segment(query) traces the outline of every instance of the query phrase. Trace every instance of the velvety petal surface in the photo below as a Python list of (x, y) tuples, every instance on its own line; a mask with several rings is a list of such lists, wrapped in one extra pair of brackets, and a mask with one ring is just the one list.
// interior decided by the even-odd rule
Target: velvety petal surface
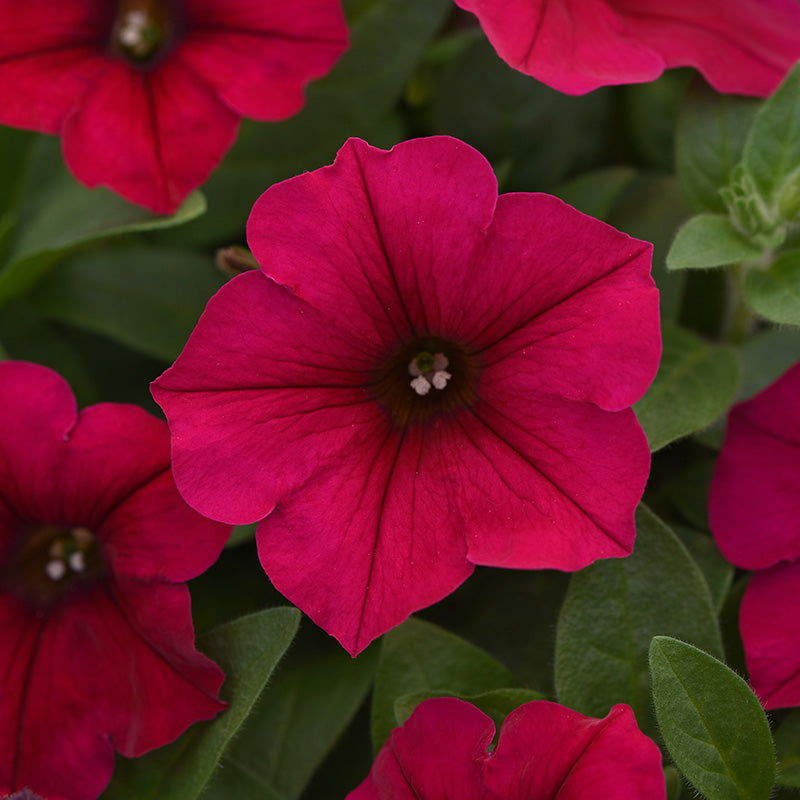
[(592, 796), (601, 796), (610, 800), (664, 800), (666, 793), (660, 751), (655, 743), (639, 731), (632, 710), (626, 705), (615, 705), (604, 719), (589, 718), (555, 703), (539, 701), (526, 704), (510, 713), (502, 725), (496, 749), (486, 760), (484, 778), (490, 797), (505, 800), (557, 800), (580, 800)]
[(78, 3), (55, 3), (50, 0), (33, 0), (21, 3), (16, 0), (0, 0), (0, 75), (0, 123), (50, 133), (57, 133), (66, 114), (79, 102), (93, 76), (104, 60), (100, 52), (105, 47), (104, 34), (109, 15), (108, 5), (100, 0), (90, 0)]
[(482, 786), (482, 764), (495, 730), (492, 720), (472, 705), (453, 698), (436, 698), (420, 704), (402, 727), (396, 728), (379, 752), (367, 779), (348, 795), (348, 800), (479, 800), (485, 797)]
[(800, 55), (800, 10), (795, 0), (681, 0), (667, 4), (651, 0), (507, 0), (455, 0), (460, 6), (475, 13), (495, 49), (510, 65), (566, 93), (581, 94), (603, 85), (651, 81), (666, 67), (695, 66), (718, 91), (763, 96), (770, 94)]
[(178, 57), (212, 86), (227, 105), (243, 115), (262, 120), (279, 120), (296, 113), (304, 103), (303, 87), (311, 80), (327, 73), (347, 46), (347, 28), (339, 0), (276, 0), (266, 3), (256, 0), (234, 0), (223, 4), (215, 0), (191, 0), (186, 7), (188, 34), (181, 46)]
[(766, 709), (800, 706), (800, 563), (792, 562), (756, 572), (751, 578), (743, 599), (740, 612), (740, 628), (751, 685)]
[(121, 591), (97, 582), (78, 589), (43, 615), (32, 613), (9, 594), (0, 594), (0, 699), (0, 754), (0, 790), (10, 791), (27, 785), (50, 800), (90, 800), (100, 793), (112, 774), (114, 748), (131, 757), (172, 740), (195, 720), (211, 718), (225, 706), (215, 698), (223, 677), (220, 669), (194, 649), (187, 588), (154, 584), (128, 585)]
[(481, 354), (484, 362), (481, 392), (499, 382), (535, 393), (544, 393), (592, 403), (611, 411), (626, 408), (640, 398), (656, 374), (661, 353), (657, 290), (650, 273), (653, 247), (580, 212), (552, 196), (541, 194), (509, 194), (500, 196), (491, 226), (473, 255), (470, 266), (437, 294), (447, 316), (443, 328), (458, 331), (459, 338)]
[(279, 498), (292, 494), (306, 483), (326, 462), (344, 452), (359, 453), (359, 445), (387, 428), (387, 416), (370, 397), (365, 387), (365, 374), (377, 364), (380, 343), (355, 337), (331, 324), (331, 320), (256, 271), (234, 278), (212, 298), (177, 362), (152, 384), (153, 397), (167, 413), (173, 438), (173, 470), (179, 490), (194, 508), (213, 518), (236, 523), (254, 522), (271, 512)]
[(333, 165), (270, 187), (257, 201), (248, 222), (248, 241), (264, 272), (315, 307), (326, 311), (333, 320), (364, 340), (394, 341), (420, 330), (448, 334), (443, 314), (458, 299), (447, 296), (450, 283), (464, 278), (475, 249), (490, 223), (497, 199), (497, 182), (488, 161), (473, 148), (449, 136), (410, 140), (384, 151), (352, 138), (342, 147)]
[(800, 558), (800, 496), (796, 488), (800, 483), (800, 406), (796, 400), (800, 391), (800, 365), (796, 365), (769, 387), (752, 399), (733, 408), (729, 416), (726, 437), (715, 468), (709, 492), (709, 522), (716, 541), (725, 556), (736, 565), (748, 569), (762, 569), (781, 561)]
[[(202, 184), (233, 142), (238, 129), (239, 115), (222, 103), (210, 86), (174, 56), (150, 71), (133, 70), (125, 62), (108, 59), (102, 72), (96, 76), (81, 103), (65, 121), (62, 131), (62, 146), (66, 163), (80, 181), (91, 187), (102, 185), (109, 187), (127, 199), (161, 213), (172, 213), (188, 193)], [(187, 146), (187, 132), (191, 132), (191, 146)]]

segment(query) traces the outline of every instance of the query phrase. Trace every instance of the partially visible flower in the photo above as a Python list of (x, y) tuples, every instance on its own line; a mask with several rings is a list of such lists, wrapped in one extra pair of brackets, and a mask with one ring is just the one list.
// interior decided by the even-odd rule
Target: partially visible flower
[(597, 559), (628, 555), (635, 536), (633, 515), (649, 472), (649, 446), (629, 406), (642, 395), (656, 371), (660, 353), (658, 298), (650, 273), (650, 247), (544, 194), (500, 195), (492, 168), (478, 152), (450, 136), (406, 141), (387, 152), (351, 138), (332, 165), (273, 186), (257, 201), (248, 224), (248, 241), (263, 270), (234, 277), (210, 302), (177, 362), (155, 381), (152, 392), (171, 422), (175, 481), (189, 504), (212, 518), (238, 523), (262, 520), (257, 533), (260, 561), (276, 587), (353, 653), (421, 607), (437, 601), (459, 586), (477, 565), (577, 570)]
[(709, 497), (709, 516), (712, 532), (722, 553), (736, 566), (756, 571), (748, 586), (741, 606), (740, 627), (751, 685), (767, 709), (800, 705), (800, 402), (800, 367), (799, 363), (753, 399), (735, 406), (730, 413), (725, 440), (712, 478)]
[(589, 718), (553, 702), (536, 701), (520, 706), (505, 718), (495, 750), (487, 751), (496, 731), (492, 720), (471, 704), (452, 698), (439, 698), (422, 702), (402, 727), (396, 728), (377, 755), (368, 778), (348, 795), (347, 800), (574, 800), (598, 796), (607, 800), (664, 800), (666, 793), (661, 754), (655, 743), (639, 731), (630, 706), (616, 704), (604, 719)]
[(567, 94), (582, 94), (601, 86), (652, 81), (667, 68), (690, 66), (697, 68), (717, 91), (759, 96), (770, 95), (800, 55), (800, 4), (795, 0), (600, 0), (455, 0), (457, 5), (475, 14), (496, 51), (511, 66)]
[(82, 0), (73, 3), (56, 0), (0, 0), (0, 123), (60, 135), (65, 161), (78, 180), (89, 186), (106, 185), (129, 200), (161, 213), (173, 212), (189, 192), (202, 184), (234, 141), (241, 116), (273, 121), (290, 117), (302, 108), (304, 86), (312, 79), (325, 75), (347, 46), (347, 32), (339, 0)]
[(78, 411), (67, 383), (49, 369), (20, 361), (0, 364), (0, 707), (0, 795), (28, 788), (50, 800), (93, 800), (106, 786), (113, 770), (114, 750), (132, 757), (171, 741), (196, 720), (209, 719), (225, 707), (217, 695), (224, 676), (216, 665), (195, 650), (188, 589), (184, 582), (212, 565), (224, 544), (230, 528), (202, 518), (179, 498), (170, 471), (167, 425), (136, 406), (104, 403)]

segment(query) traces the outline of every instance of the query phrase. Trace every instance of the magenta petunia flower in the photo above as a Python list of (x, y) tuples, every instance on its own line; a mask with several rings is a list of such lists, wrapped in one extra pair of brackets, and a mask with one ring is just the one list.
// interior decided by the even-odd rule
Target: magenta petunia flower
[(770, 95), (800, 55), (800, 2), (794, 0), (594, 0), (455, 0), (457, 5), (475, 14), (494, 48), (509, 65), (567, 94), (583, 94), (601, 86), (652, 81), (668, 67), (695, 66), (717, 91), (759, 96)]
[(0, 364), (0, 632), (0, 795), (28, 788), (50, 800), (93, 800), (110, 781), (115, 750), (132, 757), (171, 741), (196, 720), (209, 719), (225, 707), (217, 695), (224, 676), (216, 665), (195, 650), (188, 589), (184, 582), (209, 567), (218, 556), (230, 528), (205, 519), (186, 506), (176, 491), (169, 467), (169, 437), (166, 425), (136, 406), (105, 403), (78, 411), (67, 383), (47, 368), (23, 362), (4, 362)]
[(474, 149), (448, 136), (403, 142), (387, 152), (351, 138), (332, 165), (273, 186), (258, 200), (248, 222), (248, 240), (263, 270), (235, 277), (213, 297), (179, 359), (154, 383), (153, 393), (171, 422), (175, 479), (186, 500), (203, 514), (228, 522), (262, 520), (257, 533), (260, 561), (276, 587), (354, 654), (415, 610), (442, 599), (466, 579), (476, 565), (577, 570), (596, 559), (627, 555), (634, 539), (633, 513), (649, 473), (649, 447), (629, 406), (646, 390), (661, 355), (656, 289), (650, 276), (650, 247), (544, 194), (498, 194), (490, 164)]
[(664, 800), (666, 793), (661, 754), (655, 743), (639, 731), (631, 707), (616, 704), (604, 719), (589, 718), (553, 702), (535, 701), (521, 706), (509, 714), (500, 729), (497, 747), (487, 752), (496, 730), (491, 719), (472, 705), (453, 698), (439, 698), (422, 702), (402, 727), (396, 728), (379, 752), (367, 779), (348, 795), (348, 800), (513, 800), (528, 798), (539, 800), (577, 800), (588, 797), (602, 797), (611, 800)]
[(741, 607), (740, 626), (751, 683), (766, 709), (800, 705), (800, 491), (800, 404), (800, 367), (799, 363), (754, 398), (735, 406), (729, 416), (726, 436), (712, 479), (709, 496), (709, 518), (712, 531), (722, 553), (737, 566), (756, 571), (747, 588)]
[(0, 0), (0, 18), (6, 22), (0, 30), (0, 123), (62, 136), (64, 159), (78, 180), (91, 187), (104, 184), (127, 199), (161, 213), (173, 212), (189, 192), (202, 184), (234, 141), (241, 116), (270, 121), (285, 119), (302, 108), (304, 85), (328, 71), (347, 46), (347, 32), (339, 0), (86, 0), (64, 3), (57, 0)]

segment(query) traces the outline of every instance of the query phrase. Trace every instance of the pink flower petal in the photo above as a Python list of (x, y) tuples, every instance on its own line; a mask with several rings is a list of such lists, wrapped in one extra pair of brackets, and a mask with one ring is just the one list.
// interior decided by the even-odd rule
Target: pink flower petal
[(752, 577), (743, 598), (740, 614), (740, 627), (751, 685), (766, 709), (800, 706), (800, 563), (793, 562), (757, 572)]
[(725, 556), (736, 565), (749, 569), (763, 569), (780, 561), (800, 558), (800, 493), (796, 490), (800, 482), (800, 406), (797, 401), (800, 390), (800, 365), (796, 365), (778, 380), (754, 398), (733, 408), (729, 416), (726, 438), (714, 471), (709, 493), (709, 520), (716, 542)]
[[(496, 201), (497, 183), (489, 164), (476, 150), (448, 136), (408, 141), (386, 152), (352, 138), (341, 149), (333, 166), (274, 185), (256, 202), (248, 224), (248, 241), (264, 272), (316, 308), (335, 311), (344, 327), (368, 341), (385, 340), (423, 327), (447, 333), (446, 319), (441, 318), (458, 299), (449, 297), (451, 283), (462, 284), (473, 262), (472, 253), (491, 221)], [(360, 272), (353, 269), (355, 262), (361, 265)]]
[[(173, 447), (173, 470), (179, 489), (202, 514), (239, 524), (258, 520), (270, 513), (279, 499), (306, 483), (323, 463), (386, 424), (386, 417), (363, 388), (365, 370), (371, 368), (376, 357), (373, 342), (359, 340), (331, 325), (329, 320), (256, 271), (232, 279), (210, 302), (182, 355), (152, 386), (153, 395), (162, 407), (169, 408)], [(234, 320), (237, 326), (230, 336), (224, 329)], [(226, 470), (217, 470), (224, 461)]]
[[(652, 245), (632, 238), (599, 221), (581, 213), (552, 196), (540, 194), (512, 194), (500, 196), (491, 227), (474, 256), (470, 278), (449, 289), (451, 312), (460, 316), (446, 327), (455, 327), (482, 352), (486, 363), (485, 384), (513, 378), (517, 388), (591, 402), (607, 410), (625, 409), (640, 398), (656, 374), (661, 353), (658, 311), (658, 292), (650, 273)], [(466, 311), (482, 304), (493, 311), (492, 316), (467, 318)], [(537, 281), (529, 281), (530, 265), (536, 265)]]
[[(467, 559), (464, 531), (472, 487), (459, 486), (461, 476), (446, 460), (450, 450), (439, 445), (449, 441), (450, 425), (445, 421), (440, 429), (393, 431), (384, 423), (361, 436), (316, 474), (296, 499), (282, 504), (258, 526), (257, 539), (261, 563), (276, 588), (340, 641), (351, 654), (357, 654), (376, 637), (405, 620), (410, 613), (442, 599), (464, 581), (474, 569)], [(303, 553), (302, 566), (299, 570), (298, 551)]]
[(587, 717), (555, 703), (540, 701), (528, 703), (511, 712), (503, 723), (495, 749), (487, 754), (495, 730), (492, 721), (475, 707), (454, 698), (437, 698), (421, 703), (402, 727), (396, 728), (381, 749), (367, 778), (346, 800), (414, 800), (448, 800), (452, 797), (479, 800), (579, 800), (591, 796), (622, 800), (665, 800), (666, 794), (661, 755), (655, 743), (640, 732), (630, 707), (616, 704), (604, 720)]
[(665, 67), (695, 66), (718, 91), (764, 96), (770, 94), (800, 55), (800, 6), (793, 0), (681, 0), (667, 4), (653, 0), (504, 0), (456, 0), (459, 6), (475, 13), (496, 50), (511, 66), (569, 94), (581, 94), (604, 85), (648, 81), (658, 77)]
[[(88, 186), (106, 185), (131, 201), (147, 206), (160, 213), (172, 213), (187, 194), (205, 180), (235, 139), (239, 117), (220, 102), (210, 87), (176, 59), (170, 59), (151, 72), (132, 70), (125, 62), (109, 60), (102, 74), (98, 75), (77, 109), (66, 120), (62, 131), (64, 157), (71, 170)], [(187, 132), (191, 132), (191, 147), (187, 146)]]
[(8, 23), (0, 27), (0, 118), (4, 124), (57, 134), (65, 116), (80, 100), (86, 89), (87, 84), (104, 60), (98, 53), (98, 48), (103, 47), (104, 27), (108, 14), (103, 0), (89, 0), (79, 3), (55, 3), (51, 0), (33, 0), (21, 3), (16, 0), (0, 0), (0, 18)]
[(522, 568), (550, 568), (577, 570), (599, 558), (627, 556), (631, 552), (635, 535), (633, 512), (643, 492), (649, 470), (649, 451), (645, 437), (629, 409), (613, 415), (590, 405), (558, 401), (521, 391), (509, 383), (484, 390), (484, 402), (458, 417), (461, 436), (451, 437), (442, 445), (451, 461), (458, 464), (462, 490), (455, 495), (460, 502), (469, 549), (469, 559), (476, 564)]
[(0, 594), (0, 696), (0, 792), (28, 786), (50, 800), (94, 800), (112, 776), (114, 748), (132, 757), (175, 738), (195, 719), (209, 719), (225, 706), (215, 698), (223, 677), (218, 667), (194, 650), (192, 628), (177, 620), (190, 618), (187, 588), (144, 584), (134, 589), (139, 607), (126, 607), (109, 598), (101, 583), (86, 586), (44, 615), (32, 613), (7, 594)]
[(660, 752), (656, 744), (639, 731), (632, 710), (627, 705), (615, 705), (604, 719), (589, 718), (555, 703), (539, 701), (526, 704), (512, 712), (503, 723), (495, 752), (487, 758), (484, 778), (490, 797), (519, 800), (535, 797), (540, 800), (582, 800), (589, 796), (601, 796), (610, 800), (663, 800), (666, 795)]
[(472, 705), (453, 698), (438, 698), (423, 702), (401, 728), (395, 728), (386, 744), (380, 750), (367, 779), (347, 796), (347, 800), (442, 800), (450, 798), (461, 800), (482, 800), (486, 797), (482, 789), (482, 764), (495, 730), (492, 720)]
[(304, 87), (312, 79), (326, 74), (347, 47), (347, 29), (340, 4), (327, 0), (273, 0), (269, 3), (238, 0), (221, 5), (218, 0), (193, 0), (187, 7), (189, 33), (179, 52), (180, 59), (216, 89), (221, 99), (239, 113), (256, 119), (273, 120), (283, 119), (299, 111), (304, 103)]

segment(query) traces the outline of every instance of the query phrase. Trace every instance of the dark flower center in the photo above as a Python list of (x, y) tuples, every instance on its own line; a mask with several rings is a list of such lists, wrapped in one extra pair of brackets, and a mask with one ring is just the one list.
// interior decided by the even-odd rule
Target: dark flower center
[(87, 528), (80, 526), (65, 528), (48, 525), (29, 524), (22, 527), (18, 532), (16, 542), (0, 572), (0, 587), (19, 595), (36, 606), (48, 606), (77, 582), (96, 577), (103, 572), (103, 563), (95, 535)]
[(389, 413), (397, 427), (427, 420), (436, 415), (471, 405), (476, 399), (476, 383), (480, 368), (479, 358), (465, 347), (434, 336), (424, 336), (415, 339), (392, 353), (381, 367), (375, 371), (369, 384), (374, 397)]
[(117, 10), (111, 27), (110, 40), (110, 47), (113, 53), (138, 66), (151, 66), (158, 61), (169, 51), (177, 36), (179, 15), (172, 0), (117, 0)]

